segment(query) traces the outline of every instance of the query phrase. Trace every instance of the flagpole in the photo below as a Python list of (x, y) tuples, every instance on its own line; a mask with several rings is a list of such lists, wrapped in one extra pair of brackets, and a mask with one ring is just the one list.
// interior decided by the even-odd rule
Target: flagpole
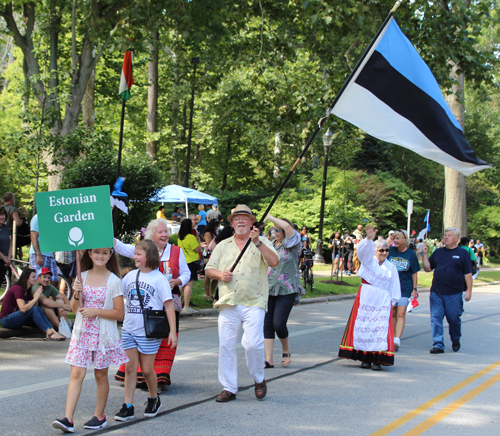
[(123, 98), (122, 103), (121, 120), (120, 124), (119, 145), (118, 161), (117, 168), (117, 179), (120, 175), (121, 167), (121, 165), (122, 147), (123, 141), (124, 121), (125, 113), (125, 108), (126, 100), (124, 99)]
[(384, 21), (369, 45), (363, 54), (350, 74), (332, 103), (327, 112), (328, 117), (345, 90), (351, 79), (357, 72), (360, 67), (376, 41), (385, 28), (395, 12), (401, 4), (402, 0), (398, 0), (390, 11), (388, 15)]
[[(121, 166), (122, 149), (123, 139), (124, 121), (126, 100), (122, 98), (122, 103), (121, 120), (120, 124), (119, 145), (118, 159), (117, 168), (117, 178), (120, 178)], [(112, 213), (113, 222), (113, 226), (115, 237), (117, 233), (117, 224), (118, 208), (114, 207)]]
[[(322, 127), (324, 122), (328, 115), (318, 120), (318, 126), (313, 133), (299, 156), (290, 170), (288, 174), (282, 183), (277, 192), (258, 223), (257, 228), (263, 223), (265, 218), (268, 214), (279, 196), (290, 179), (301, 160), (308, 150), (312, 142)], [(245, 245), (241, 251), (238, 257), (229, 271), (233, 272), (250, 243), (252, 239), (248, 239)]]
[[(331, 113), (333, 109), (345, 90), (350, 80), (356, 73), (376, 41), (379, 36), (385, 28), (395, 12), (401, 3), (402, 0), (398, 0), (390, 11), (383, 23), (367, 48), (353, 70), (350, 74), (332, 103), (326, 112), (326, 115), (318, 121), (318, 126), (309, 139), (301, 153), (292, 167), (269, 205), (257, 225), (258, 228), (263, 222), (286, 185), (293, 174), (303, 156), (305, 155), (316, 136), (322, 128), (325, 121)], [(229, 271), (233, 272), (249, 245), (251, 241), (249, 238)]]

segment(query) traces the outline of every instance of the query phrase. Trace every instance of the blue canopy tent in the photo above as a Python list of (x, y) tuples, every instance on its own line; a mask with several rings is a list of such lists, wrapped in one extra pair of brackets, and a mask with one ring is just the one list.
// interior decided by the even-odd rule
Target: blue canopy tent
[(218, 204), (217, 198), (193, 189), (175, 185), (168, 185), (160, 190), (159, 193), (150, 201), (156, 202), (179, 203), (184, 203), (187, 211), (188, 211), (188, 203), (205, 204)]

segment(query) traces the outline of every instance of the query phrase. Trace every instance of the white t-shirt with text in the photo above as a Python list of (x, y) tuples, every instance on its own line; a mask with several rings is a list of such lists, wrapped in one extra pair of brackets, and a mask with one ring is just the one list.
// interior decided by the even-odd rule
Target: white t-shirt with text
[[(139, 286), (141, 294), (143, 298), (143, 305), (145, 309), (162, 310), (165, 301), (172, 300), (172, 295), (170, 285), (165, 276), (157, 269), (147, 273), (139, 273)], [(125, 316), (123, 326), (123, 330), (134, 336), (145, 336), (144, 324), (141, 306), (136, 288), (136, 278), (139, 271), (138, 269), (128, 273), (123, 280), (123, 291), (126, 301)]]

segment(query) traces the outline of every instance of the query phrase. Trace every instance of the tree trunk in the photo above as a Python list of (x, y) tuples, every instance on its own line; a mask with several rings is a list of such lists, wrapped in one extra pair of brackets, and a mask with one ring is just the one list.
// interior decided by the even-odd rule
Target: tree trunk
[[(148, 78), (149, 83), (148, 94), (147, 133), (157, 133), (157, 113), (158, 91), (158, 63), (159, 59), (158, 50), (159, 31), (151, 32), (151, 38), (156, 43), (150, 43), (149, 77)], [(156, 159), (157, 151), (157, 140), (152, 140), (146, 144), (146, 152), (154, 159)]]
[[(80, 57), (76, 52), (76, 46), (75, 27), (72, 28), (72, 59), (74, 69), (69, 86), (69, 92), (65, 102), (64, 121), (62, 121), (61, 110), (59, 98), (61, 94), (57, 85), (57, 45), (60, 16), (62, 9), (57, 10), (55, 1), (51, 13), (54, 23), (50, 30), (50, 78), (49, 85), (52, 93), (48, 93), (40, 73), (40, 66), (34, 46), (33, 33), (35, 26), (35, 15), (36, 5), (34, 1), (30, 1), (22, 5), (23, 13), (23, 25), (20, 30), (14, 17), (13, 3), (6, 3), (4, 10), (0, 9), (0, 14), (5, 20), (6, 26), (11, 33), (15, 43), (21, 50), (24, 56), (23, 65), (23, 71), (28, 90), (36, 99), (43, 112), (51, 114), (51, 119), (55, 120), (50, 129), (50, 134), (63, 136), (73, 133), (78, 125), (82, 102), (89, 79), (96, 64), (109, 44), (114, 31), (108, 33), (105, 40), (99, 46), (99, 50), (94, 59), (91, 48), (95, 45), (95, 36), (104, 24), (115, 24), (122, 18), (116, 12), (125, 7), (124, 2), (117, 2), (108, 8), (102, 8), (103, 5), (97, 2), (96, 17), (92, 17), (87, 25), (86, 30), (80, 41), (81, 47)], [(52, 150), (46, 150), (43, 156), (49, 167), (49, 190), (57, 190), (59, 186), (68, 156), (62, 151), (56, 155)], [(76, 21), (76, 9), (72, 9), (72, 16), (73, 25)], [(27, 107), (29, 92), (23, 98), (23, 104)], [(73, 7), (78, 3), (74, 0)]]
[(228, 170), (229, 166), (231, 149), (232, 135), (233, 131), (230, 131), (227, 138), (226, 154), (225, 159), (225, 164), (223, 170), (222, 182), (221, 186), (221, 190), (225, 190), (227, 186), (227, 182)]
[[(468, 234), (467, 221), (466, 188), (466, 176), (453, 169), (445, 167), (445, 196), (443, 220), (444, 228), (452, 227), (456, 227), (460, 229), (463, 237)], [(457, 65), (453, 64), (451, 73), (451, 77), (457, 81), (452, 87), (453, 93), (446, 97), (447, 102), (462, 128), (464, 130), (464, 106), (461, 102), (464, 97), (464, 74), (456, 75)]]
[(82, 121), (84, 125), (88, 127), (91, 132), (95, 131), (94, 130), (95, 118), (95, 70), (93, 70), (89, 78), (86, 89), (84, 97), (82, 101)]

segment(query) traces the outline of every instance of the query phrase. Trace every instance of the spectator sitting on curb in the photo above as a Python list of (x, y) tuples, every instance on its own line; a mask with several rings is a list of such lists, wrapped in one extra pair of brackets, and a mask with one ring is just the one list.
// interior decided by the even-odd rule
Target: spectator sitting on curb
[(66, 338), (54, 330), (40, 307), (36, 305), (40, 298), (46, 298), (41, 295), (42, 289), (40, 286), (33, 295), (29, 290), (36, 282), (36, 275), (34, 269), (26, 268), (22, 273), (17, 283), (10, 288), (5, 294), (0, 313), (0, 322), (3, 327), (9, 329), (16, 329), (34, 322), (46, 335), (46, 339), (51, 340), (63, 340)]
[(59, 290), (50, 284), (51, 271), (48, 268), (44, 267), (38, 276), (37, 281), (31, 288), (31, 293), (34, 295), (38, 288), (42, 286), (42, 293), (38, 301), (39, 305), (52, 325), (54, 325), (59, 331), (60, 318), (63, 317), (69, 325), (71, 325), (68, 319), (68, 313), (71, 312), (71, 306), (66, 296), (59, 292)]

